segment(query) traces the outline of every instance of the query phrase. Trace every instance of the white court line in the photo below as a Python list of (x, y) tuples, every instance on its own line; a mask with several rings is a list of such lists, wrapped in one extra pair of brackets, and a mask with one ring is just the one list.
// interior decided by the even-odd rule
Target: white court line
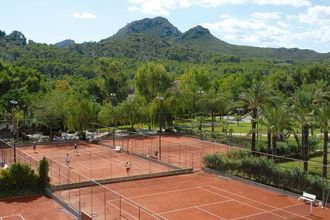
[[(251, 201), (264, 205), (265, 205), (274, 209), (277, 209), (277, 207), (267, 204), (263, 202), (258, 201), (244, 196), (225, 190), (219, 188), (211, 185), (207, 185), (207, 186), (212, 187), (218, 190), (223, 191), (228, 193), (239, 197), (244, 198)], [(304, 216), (299, 215), (289, 211), (283, 210), (283, 211), (293, 215), (307, 219), (311, 219)], [(268, 210), (263, 210), (266, 211)]]
[(19, 217), (20, 219), (25, 220), (25, 218), (20, 214), (13, 214), (15, 215), (11, 215), (0, 217), (0, 220), (5, 220), (5, 218)]
[(267, 211), (260, 213), (248, 215), (249, 216), (240, 217), (232, 219), (231, 220), (243, 219), (248, 218), (250, 217), (259, 215), (268, 213), (273, 214), (275, 214), (271, 212), (278, 211), (283, 211), (285, 209), (301, 205), (302, 204), (295, 204), (297, 205), (293, 205), (282, 207), (284, 208), (279, 208)]
[(207, 211), (196, 206), (195, 208), (196, 208), (206, 213), (208, 213), (208, 214), (220, 219), (226, 220), (226, 219), (221, 217), (217, 215)]
[(25, 220), (25, 219), (21, 214), (17, 214), (23, 219), (21, 220)]
[[(112, 204), (107, 201), (107, 203), (111, 204), (109, 205), (116, 207), (114, 208), (118, 208), (120, 213), (123, 212), (130, 216), (134, 219), (137, 219), (138, 220), (138, 218), (123, 210), (121, 209), (123, 208), (120, 208)], [(120, 217), (122, 217), (121, 214)]]
[(155, 193), (146, 194), (139, 196), (128, 197), (131, 199), (145, 198), (143, 197), (145, 197), (158, 195), (163, 194), (175, 192), (185, 191), (193, 189), (197, 189), (200, 187), (193, 186), (195, 187), (191, 187), (183, 189), (172, 190), (166, 191)]
[(217, 202), (211, 203), (195, 206), (191, 206), (183, 208), (170, 210), (171, 211), (169, 211), (157, 213), (161, 215), (169, 213), (181, 211), (190, 209), (195, 208), (199, 208), (205, 206), (211, 205), (220, 204), (232, 201), (235, 201), (231, 199), (232, 200), (228, 200)]
[[(257, 207), (254, 206), (247, 203), (242, 202), (238, 200), (233, 200), (236, 202), (237, 202), (246, 206), (253, 207), (251, 208), (257, 209), (264, 212), (264, 211), (268, 211), (267, 210)], [(230, 199), (232, 198), (228, 197), (216, 192), (213, 192), (213, 191), (201, 188), (202, 189), (208, 192), (216, 194), (226, 198)], [(286, 219), (286, 218), (280, 215), (274, 214), (275, 215), (276, 215), (281, 218)]]

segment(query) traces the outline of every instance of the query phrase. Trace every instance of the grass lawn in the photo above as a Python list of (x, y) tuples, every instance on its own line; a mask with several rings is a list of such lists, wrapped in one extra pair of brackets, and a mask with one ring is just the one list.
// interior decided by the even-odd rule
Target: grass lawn
[[(321, 156), (314, 156), (316, 157), (311, 157), (308, 164), (309, 169), (309, 173), (314, 174), (318, 174), (316, 175), (322, 176), (322, 171), (323, 157)], [(297, 167), (303, 170), (303, 162), (297, 161), (291, 161), (287, 162), (283, 162), (279, 164), (282, 167), (286, 168), (290, 168)], [(330, 167), (328, 167), (328, 172), (327, 179), (330, 180)], [(328, 154), (328, 164), (330, 164), (330, 151)]]

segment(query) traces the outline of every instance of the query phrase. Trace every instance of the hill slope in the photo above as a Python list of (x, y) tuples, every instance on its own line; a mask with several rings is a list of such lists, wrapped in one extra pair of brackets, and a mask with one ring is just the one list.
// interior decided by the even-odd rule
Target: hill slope
[[(66, 49), (65, 53), (70, 53), (70, 51), (75, 55), (85, 56), (89, 58), (108, 57), (125, 57), (143, 60), (168, 59), (180, 61), (185, 61), (204, 62), (215, 56), (235, 56), (244, 59), (256, 58), (286, 61), (300, 61), (304, 62), (323, 61), (330, 62), (330, 53), (320, 53), (310, 50), (303, 50), (296, 48), (289, 49), (283, 48), (265, 48), (246, 46), (242, 46), (230, 44), (219, 39), (212, 35), (209, 30), (201, 26), (197, 26), (183, 33), (182, 33), (166, 19), (161, 17), (156, 17), (151, 19), (147, 18), (129, 23), (112, 36), (98, 42), (94, 42), (78, 44), (71, 40), (66, 40), (50, 46), (56, 55), (55, 48), (62, 49)], [(0, 31), (0, 56), (4, 59), (16, 59), (21, 55), (12, 48), (19, 48), (23, 50), (28, 50), (30, 44), (26, 45), (26, 39), (22, 33), (16, 31), (8, 35)], [(36, 58), (38, 55), (38, 48), (35, 46)], [(47, 45), (43, 44), (43, 50)]]

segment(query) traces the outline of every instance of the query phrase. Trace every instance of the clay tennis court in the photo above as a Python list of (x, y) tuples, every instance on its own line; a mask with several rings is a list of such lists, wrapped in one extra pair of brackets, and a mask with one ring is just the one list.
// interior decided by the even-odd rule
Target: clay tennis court
[[(131, 152), (135, 152), (153, 156), (167, 163), (180, 167), (192, 167), (195, 171), (201, 169), (203, 162), (203, 157), (207, 154), (226, 151), (230, 149), (239, 149), (236, 147), (234, 147), (223, 144), (200, 140), (192, 137), (174, 136), (163, 135), (161, 136), (136, 136), (123, 136), (115, 140), (115, 144), (123, 147)], [(108, 146), (112, 146), (114, 141), (112, 140), (103, 140), (102, 142)], [(155, 152), (159, 153), (156, 157)]]
[[(274, 192), (251, 185), (248, 185), (235, 180), (224, 179), (214, 175), (199, 172), (191, 174), (125, 182), (105, 185), (107, 187), (116, 192), (124, 197), (120, 202), (109, 195), (104, 195), (102, 189), (98, 186), (94, 188), (79, 189), (82, 197), (91, 197), (90, 191), (93, 190), (92, 199), (95, 206), (91, 207), (85, 201), (82, 208), (91, 209), (95, 219), (114, 219), (122, 217), (121, 219), (139, 219), (141, 215), (138, 210), (137, 204), (147, 210), (157, 214), (151, 218), (147, 218), (144, 212), (144, 219), (169, 219), (173, 220), (192, 219), (248, 219), (261, 220), (265, 219), (269, 220), (282, 219), (330, 219), (330, 210), (326, 208), (313, 207), (313, 215), (309, 214), (309, 205), (299, 201), (294, 197)], [(73, 203), (78, 202), (78, 189), (62, 191), (61, 194), (65, 197), (71, 196)]]
[(76, 218), (70, 213), (53, 200), (44, 196), (30, 196), (28, 197), (24, 197), (8, 199), (4, 199), (0, 200), (0, 220), (36, 220), (34, 219), (43, 220), (53, 219), (60, 220), (72, 220)]
[[(20, 147), (19, 150), (20, 151), (27, 155), (25, 156), (18, 152), (18, 160), (24, 162), (25, 158), (28, 158), (26, 162), (31, 162), (30, 156), (37, 161), (41, 159), (45, 156), (49, 159), (49, 163), (53, 163), (50, 170), (51, 182), (53, 184), (64, 184), (82, 181), (72, 173), (68, 172), (68, 166), (71, 170), (91, 179), (107, 179), (126, 176), (131, 176), (163, 172), (173, 170), (176, 168), (159, 163), (154, 160), (150, 160), (125, 152), (118, 153), (114, 151), (114, 149), (101, 145), (92, 144), (84, 142), (78, 142), (78, 153), (73, 152), (73, 143), (64, 143), (48, 145), (37, 145), (37, 149), (34, 151), (31, 146)], [(71, 159), (69, 166), (67, 165), (65, 160), (68, 153)], [(130, 168), (128, 174), (126, 168), (126, 162), (128, 162)]]

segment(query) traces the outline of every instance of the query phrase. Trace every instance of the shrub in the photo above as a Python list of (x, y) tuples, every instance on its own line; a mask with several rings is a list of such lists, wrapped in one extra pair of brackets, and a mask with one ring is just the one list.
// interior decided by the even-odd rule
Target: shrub
[(48, 161), (44, 156), (43, 158), (40, 162), (39, 160), (39, 168), (38, 166), (39, 172), (39, 176), (41, 187), (46, 188), (48, 186), (50, 179), (48, 175), (49, 169)]
[(262, 183), (298, 193), (301, 193), (302, 189), (314, 194), (321, 198), (322, 194), (322, 189), (326, 188), (330, 188), (329, 184), (327, 185), (323, 182), (322, 177), (316, 175), (304, 174), (303, 170), (295, 167), (286, 169), (279, 166), (275, 161), (264, 156), (256, 156), (247, 151), (239, 150), (233, 150), (225, 153), (221, 153), (210, 155), (204, 157), (205, 166), (216, 170), (238, 176)]
[(38, 175), (27, 165), (25, 164), (18, 163), (11, 165), (8, 169), (4, 170), (1, 170), (0, 177), (0, 184), (2, 189), (0, 193), (1, 197), (9, 195), (23, 195), (40, 192), (40, 184)]

